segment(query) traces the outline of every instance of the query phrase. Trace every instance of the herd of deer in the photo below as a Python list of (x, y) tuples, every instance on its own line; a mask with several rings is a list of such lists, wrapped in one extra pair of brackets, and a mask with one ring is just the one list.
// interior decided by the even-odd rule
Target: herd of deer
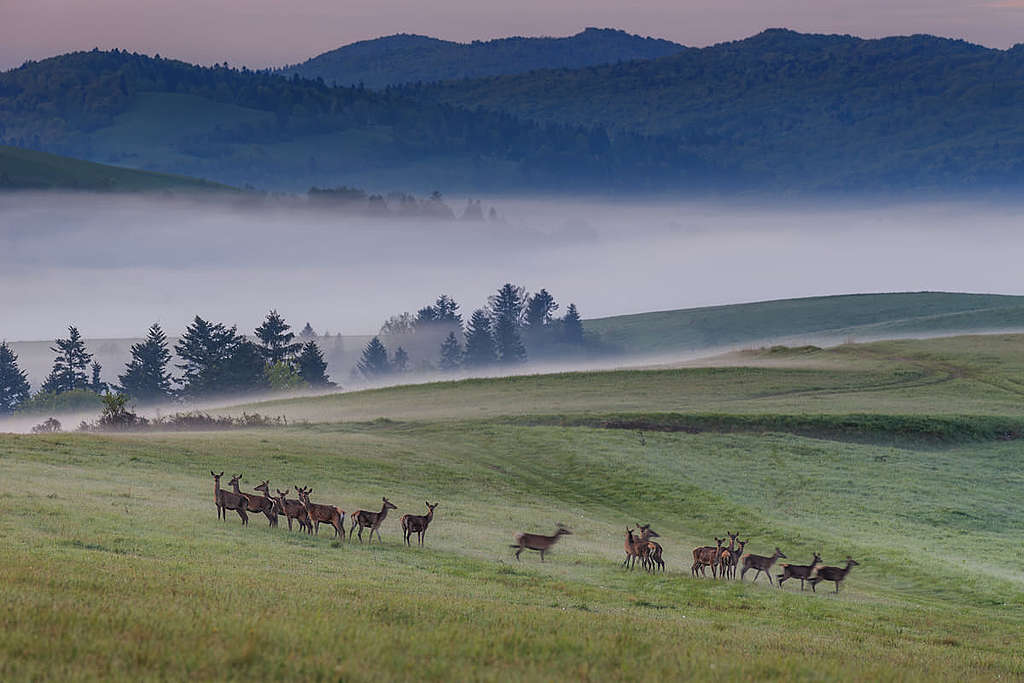
[[(346, 512), (338, 506), (310, 502), (311, 488), (294, 486), (299, 500), (286, 498), (290, 490), (275, 489), (277, 496), (271, 496), (269, 482), (265, 480), (255, 487), (261, 494), (241, 492), (239, 485), (242, 474), (229, 479), (230, 491), (222, 488), (220, 483), (223, 473), (211, 472), (215, 482), (214, 497), (219, 519), (226, 519), (228, 509), (236, 511), (244, 525), (248, 525), (248, 512), (265, 514), (270, 527), (277, 527), (279, 515), (285, 515), (291, 531), (293, 518), (298, 522), (299, 530), (318, 534), (320, 524), (329, 524), (334, 528), (335, 536), (346, 537), (344, 526)], [(787, 558), (777, 546), (771, 556), (761, 556), (743, 552), (748, 541), (739, 539), (739, 533), (726, 532), (730, 544), (724, 548), (725, 538), (715, 538), (716, 546), (704, 546), (693, 549), (692, 575), (706, 577), (707, 566), (711, 568), (713, 578), (735, 578), (737, 566), (742, 563), (741, 582), (748, 570), (755, 570), (753, 583), (763, 571), (772, 583), (771, 569), (778, 560)], [(660, 537), (648, 524), (636, 523), (636, 529), (626, 528), (624, 548), (626, 556), (622, 566), (634, 569), (638, 558), (647, 572), (665, 571), (661, 545), (652, 539)], [(857, 562), (848, 557), (845, 567), (822, 566), (820, 554), (815, 553), (810, 565), (781, 564), (783, 572), (777, 575), (777, 586), (789, 579), (800, 579), (802, 591), (806, 582), (810, 582), (813, 592), (820, 581), (833, 581), (838, 594), (839, 585)], [(383, 496), (381, 511), (359, 510), (352, 514), (348, 537), (358, 528), (358, 537), (361, 543), (363, 529), (369, 529), (371, 544), (375, 532), (381, 544), (380, 527), (390, 511), (398, 508)], [(524, 549), (539, 551), (542, 562), (545, 554), (563, 535), (571, 535), (571, 531), (559, 524), (552, 536), (518, 532), (512, 545), (517, 561)], [(402, 515), (400, 522), (406, 544), (411, 546), (411, 535), (417, 534), (418, 545), (423, 546), (425, 532), (432, 521), (437, 503), (426, 503), (427, 515)]]
[[(269, 482), (265, 480), (254, 488), (259, 494), (242, 492), (239, 487), (242, 474), (233, 477), (228, 481), (233, 490), (222, 489), (220, 481), (225, 472), (218, 474), (211, 471), (215, 483), (214, 499), (219, 519), (226, 519), (228, 509), (236, 511), (244, 525), (248, 525), (248, 512), (265, 514), (271, 528), (278, 526), (278, 515), (285, 515), (290, 531), (293, 519), (299, 524), (299, 530), (318, 534), (320, 524), (328, 524), (334, 528), (336, 537), (346, 538), (344, 523), (346, 512), (337, 506), (311, 502), (309, 497), (313, 488), (294, 486), (299, 500), (286, 498), (290, 489), (283, 491), (276, 489), (277, 496), (271, 496)], [(369, 540), (372, 544), (374, 532), (381, 543), (380, 527), (390, 511), (398, 508), (383, 496), (381, 511), (359, 510), (352, 514), (348, 537), (358, 528), (358, 537), (361, 543), (363, 529), (370, 529)], [(417, 533), (418, 543), (422, 547), (426, 530), (433, 519), (434, 510), (439, 503), (426, 503), (427, 515), (402, 515), (400, 523), (407, 545), (411, 545), (411, 536)]]

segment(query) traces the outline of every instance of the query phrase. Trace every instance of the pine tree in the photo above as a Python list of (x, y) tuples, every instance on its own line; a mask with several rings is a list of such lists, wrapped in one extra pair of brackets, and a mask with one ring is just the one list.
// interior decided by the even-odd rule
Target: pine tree
[(94, 361), (92, 364), (91, 369), (92, 378), (89, 386), (90, 390), (97, 394), (102, 394), (108, 391), (109, 387), (107, 383), (103, 382), (101, 378), (102, 365), (98, 362)]
[[(216, 391), (226, 393), (244, 393), (262, 390), (269, 388), (269, 380), (266, 373), (267, 365), (263, 348), (239, 335), (237, 343), (231, 346), (222, 370), (219, 374)], [(282, 362), (281, 364), (291, 369), (289, 364)]]
[(488, 299), (494, 343), (497, 355), (503, 364), (523, 363), (526, 359), (526, 351), (519, 333), (526, 305), (526, 295), (525, 288), (507, 283)]
[(574, 344), (582, 344), (584, 338), (582, 321), (574, 303), (570, 303), (567, 310), (566, 314), (562, 319), (563, 334), (565, 341)]
[(238, 336), (236, 325), (228, 328), (221, 323), (212, 323), (196, 316), (175, 346), (175, 352), (184, 362), (176, 365), (182, 372), (182, 377), (177, 381), (182, 385), (181, 394), (190, 397), (203, 397), (228, 390), (229, 378), (229, 363), (245, 341), (244, 337)]
[(21, 404), (30, 398), (31, 389), (26, 373), (19, 368), (17, 355), (5, 342), (0, 342), (0, 415), (12, 413)]
[(467, 327), (465, 351), (463, 358), (464, 367), (475, 368), (485, 367), (494, 364), (496, 357), (494, 339), (491, 333), (491, 323), (487, 314), (482, 308), (473, 312)]
[(495, 322), (493, 335), (495, 348), (501, 363), (507, 365), (521, 363), (526, 361), (527, 355), (518, 330), (514, 323), (509, 317), (502, 315)]
[(366, 378), (370, 379), (389, 374), (391, 370), (387, 349), (376, 335), (367, 344), (362, 353), (361, 359), (357, 364), (357, 368)]
[(309, 340), (303, 347), (301, 352), (296, 361), (299, 373), (305, 382), (315, 388), (336, 386), (334, 382), (330, 381), (326, 373), (328, 365), (317, 343)]
[(529, 298), (527, 302), (524, 319), (524, 324), (533, 331), (547, 326), (552, 322), (553, 314), (559, 307), (552, 296), (547, 290), (542, 288), (541, 290)]
[(307, 322), (301, 331), (299, 337), (301, 340), (308, 341), (315, 339), (316, 334), (314, 330), (309, 322)]
[(125, 373), (118, 377), (122, 392), (127, 394), (140, 403), (159, 402), (170, 398), (172, 393), (171, 377), (166, 367), (171, 357), (166, 336), (159, 324), (154, 323), (149, 329), (146, 339), (140, 343), (133, 344), (131, 348), (131, 359), (126, 365)]
[(440, 359), (439, 366), (442, 372), (451, 372), (456, 370), (461, 366), (462, 360), (462, 348), (454, 332), (451, 331), (440, 347)]
[(409, 360), (408, 353), (400, 345), (394, 353), (391, 363), (391, 368), (393, 372), (400, 373), (408, 372)]
[(260, 350), (268, 364), (272, 365), (279, 362), (292, 360), (302, 347), (301, 343), (293, 343), (295, 335), (288, 330), (292, 329), (275, 310), (271, 310), (262, 325), (255, 329), (255, 333), (261, 344)]
[(86, 370), (92, 360), (92, 355), (87, 353), (84, 341), (75, 326), (69, 326), (69, 338), (55, 340), (56, 347), (51, 347), (51, 351), (57, 353), (51, 372), (42, 386), (43, 392), (62, 393), (79, 389), (89, 389), (89, 382)]

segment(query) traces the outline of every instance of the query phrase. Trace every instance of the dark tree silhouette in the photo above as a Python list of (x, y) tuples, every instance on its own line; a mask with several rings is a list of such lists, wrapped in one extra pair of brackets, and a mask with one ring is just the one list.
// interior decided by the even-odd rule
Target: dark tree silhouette
[(92, 360), (92, 355), (87, 352), (84, 342), (76, 326), (69, 326), (69, 336), (63, 340), (59, 338), (55, 340), (56, 347), (51, 347), (51, 351), (57, 353), (51, 372), (41, 387), (44, 392), (61, 393), (78, 389), (89, 389), (89, 381), (86, 369)]
[(446, 338), (442, 343), (440, 349), (440, 359), (439, 366), (441, 371), (446, 372), (451, 372), (457, 370), (461, 365), (463, 352), (460, 344), (454, 332), (450, 332)]
[(102, 394), (108, 391), (109, 387), (107, 383), (102, 381), (101, 377), (102, 365), (98, 362), (94, 361), (91, 366), (91, 372), (92, 378), (89, 387), (95, 394)]
[[(262, 358), (262, 354), (242, 336), (238, 335), (236, 326), (228, 327), (221, 323), (212, 323), (196, 316), (175, 346), (175, 352), (184, 362), (176, 365), (182, 372), (182, 377), (177, 380), (182, 386), (181, 392), (185, 397), (196, 398), (232, 390), (245, 364), (232, 362), (246, 358), (234, 359), (238, 352), (250, 357), (253, 350)], [(251, 347), (243, 350), (243, 345)]]
[(389, 374), (391, 370), (387, 349), (376, 335), (367, 344), (362, 353), (361, 359), (357, 364), (357, 368), (367, 379), (371, 379)]
[(271, 310), (262, 324), (254, 331), (261, 343), (260, 350), (269, 365), (292, 360), (296, 354), (301, 350), (302, 343), (293, 343), (295, 335), (290, 332), (290, 327), (275, 310)]
[(314, 330), (309, 322), (307, 322), (299, 334), (299, 337), (301, 340), (308, 341), (315, 339), (316, 335)]
[(502, 364), (515, 364), (526, 361), (526, 351), (519, 332), (526, 307), (526, 293), (525, 288), (507, 283), (488, 299), (495, 349)]
[(583, 332), (583, 324), (576, 307), (574, 303), (570, 303), (567, 309), (566, 314), (562, 319), (562, 324), (565, 341), (574, 344), (582, 344), (584, 339)]
[(479, 368), (493, 365), (497, 359), (494, 340), (491, 331), (491, 324), (490, 319), (484, 310), (478, 309), (471, 316), (466, 333), (466, 344), (463, 362), (466, 367), (473, 368)]
[(326, 372), (328, 366), (319, 347), (315, 341), (309, 341), (304, 344), (296, 362), (300, 376), (311, 386), (315, 388), (330, 387), (336, 386), (335, 382), (331, 382)]
[(393, 372), (402, 373), (407, 372), (409, 368), (409, 357), (407, 352), (400, 345), (394, 353), (391, 363), (391, 368)]
[(524, 324), (529, 328), (533, 330), (548, 326), (552, 322), (553, 314), (559, 307), (552, 295), (542, 288), (541, 290), (529, 298), (527, 302), (524, 318)]
[(19, 368), (17, 355), (5, 341), (0, 343), (0, 414), (9, 414), (30, 397), (31, 390), (26, 373)]
[(157, 402), (169, 399), (172, 394), (172, 380), (167, 368), (171, 357), (166, 336), (159, 324), (154, 323), (149, 329), (146, 339), (142, 342), (133, 344), (131, 348), (131, 359), (126, 365), (125, 373), (118, 377), (122, 391), (141, 403)]

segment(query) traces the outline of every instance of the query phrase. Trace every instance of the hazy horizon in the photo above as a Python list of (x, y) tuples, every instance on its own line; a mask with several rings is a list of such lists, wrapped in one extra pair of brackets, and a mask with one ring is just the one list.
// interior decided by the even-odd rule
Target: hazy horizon
[(30, 3), (0, 0), (0, 70), (15, 68), (25, 62), (77, 50), (118, 48), (208, 65), (226, 61), (233, 65), (263, 68), (296, 63), (346, 44), (398, 33), (415, 33), (462, 42), (516, 36), (567, 36), (589, 27), (614, 28), (696, 47), (749, 37), (767, 28), (789, 28), (801, 32), (851, 34), (866, 38), (925, 33), (967, 41), (1004, 49), (1024, 40), (1024, 0), (984, 0), (966, 5), (955, 0), (873, 0), (855, 5), (837, 0), (809, 3), (802, 0), (770, 0), (753, 7), (742, 0), (670, 2), (666, 0), (647, 0), (627, 6), (607, 0), (555, 3), (530, 0), (515, 5), (449, 0), (417, 8), (395, 0), (356, 0), (341, 4), (327, 0), (308, 0), (299, 6), (267, 0), (187, 0), (171, 5), (150, 0), (98, 0), (89, 4), (62, 0), (41, 0)]

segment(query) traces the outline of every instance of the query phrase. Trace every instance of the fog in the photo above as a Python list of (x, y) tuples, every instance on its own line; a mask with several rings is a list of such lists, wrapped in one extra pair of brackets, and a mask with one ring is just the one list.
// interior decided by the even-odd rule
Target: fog
[[(87, 338), (139, 337), (154, 320), (176, 335), (197, 314), (251, 331), (273, 307), (296, 326), (310, 321), (319, 332), (372, 335), (390, 314), (416, 310), (444, 291), (457, 299), (466, 317), (505, 281), (522, 284), (531, 292), (545, 286), (563, 305), (574, 300), (585, 318), (657, 310), (836, 293), (925, 290), (1019, 293), (1024, 289), (1018, 270), (1024, 250), (1020, 207), (975, 203), (814, 206), (731, 204), (727, 201), (674, 203), (483, 199), (485, 209), (494, 206), (503, 220), (482, 222), (356, 217), (335, 209), (313, 209), (296, 202), (251, 202), (103, 195), (0, 194), (0, 337), (9, 340), (53, 339), (75, 323)], [(466, 200), (448, 201), (458, 213)]]

